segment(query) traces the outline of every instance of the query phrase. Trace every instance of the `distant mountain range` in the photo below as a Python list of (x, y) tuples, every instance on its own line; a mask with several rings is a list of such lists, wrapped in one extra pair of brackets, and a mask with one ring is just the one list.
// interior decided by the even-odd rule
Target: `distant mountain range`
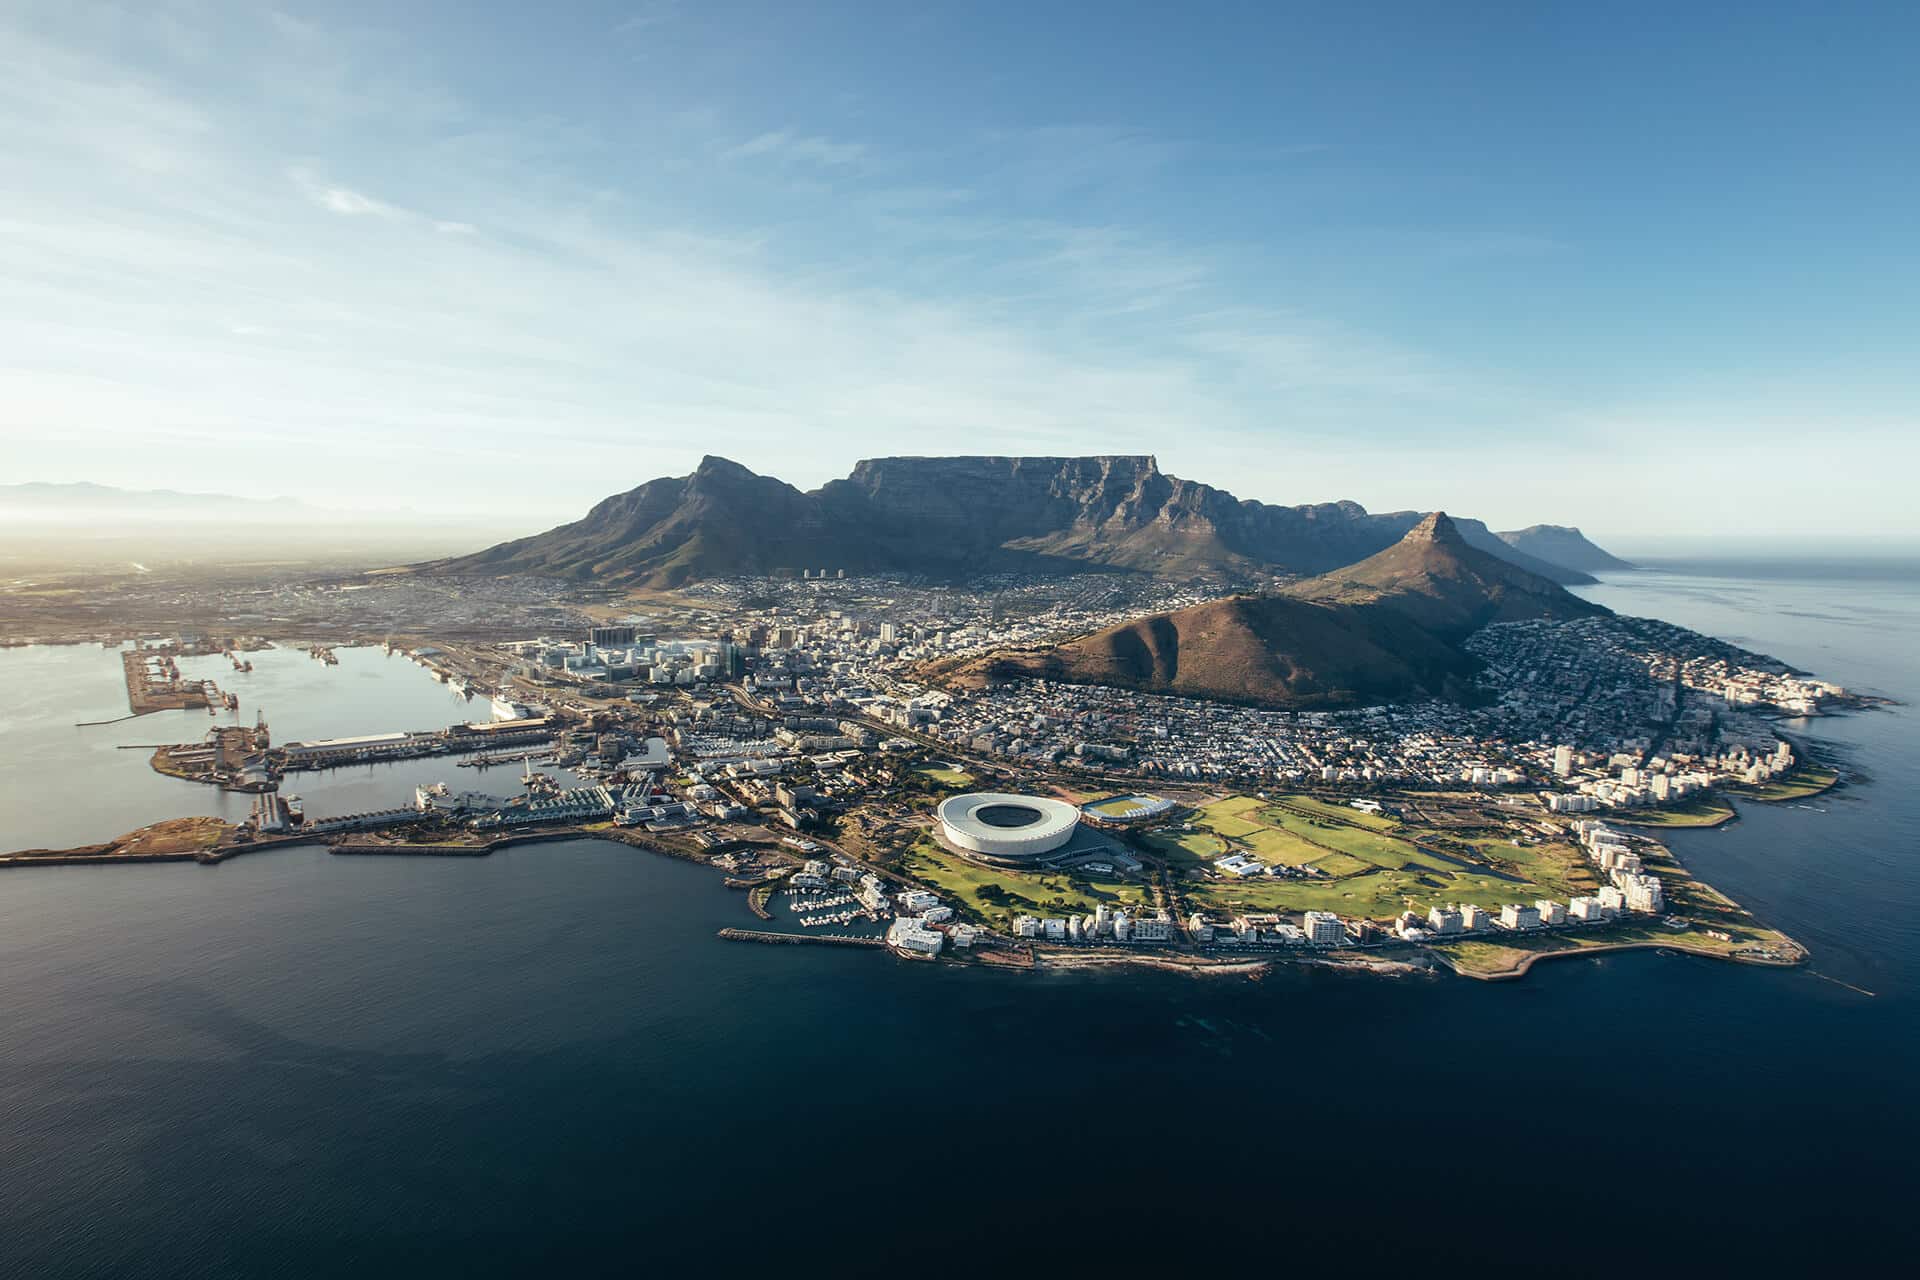
[(1574, 527), (1542, 524), (1520, 530), (1500, 533), (1498, 537), (1516, 550), (1540, 560), (1589, 573), (1601, 571), (1632, 569), (1633, 565), (1605, 551), (1587, 539), (1579, 529)]
[(934, 664), (923, 673), (936, 682), (976, 687), (1018, 679), (1043, 678), (1290, 708), (1331, 708), (1392, 702), (1427, 696), (1470, 700), (1479, 663), (1459, 643), (1488, 622), (1601, 615), (1608, 612), (1542, 577), (1474, 546), (1443, 512), (1424, 517), (1394, 545), (1353, 564), (1270, 595), (1234, 597), (1136, 620), (1037, 651), (995, 654)]
[[(602, 501), (577, 522), (426, 567), (449, 572), (498, 575), (524, 572), (634, 586), (671, 587), (705, 577), (818, 569), (953, 574), (1009, 569), (1113, 569), (1191, 576), (1312, 575), (1359, 561), (1390, 546), (1423, 518), (1419, 512), (1370, 513), (1353, 501), (1284, 507), (1236, 498), (1224, 490), (1163, 474), (1152, 456), (1032, 457), (897, 457), (860, 461), (849, 476), (808, 492), (711, 455), (689, 476), (657, 479)], [(1570, 529), (1571, 539), (1543, 537), (1546, 526), (1501, 536), (1478, 521), (1458, 520), (1457, 531), (1470, 546), (1560, 584), (1594, 581), (1584, 568), (1541, 555), (1543, 549), (1612, 559)]]
[(186, 492), (168, 489), (133, 490), (85, 482), (63, 483), (31, 482), (0, 486), (0, 518), (106, 518), (118, 520), (150, 518), (204, 518), (221, 515), (260, 518), (276, 512), (314, 510), (289, 499), (254, 499), (219, 493)]

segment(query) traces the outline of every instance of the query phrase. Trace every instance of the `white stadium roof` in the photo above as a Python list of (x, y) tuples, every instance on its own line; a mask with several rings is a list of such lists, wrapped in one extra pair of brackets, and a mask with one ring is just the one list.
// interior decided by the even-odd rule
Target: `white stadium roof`
[(948, 798), (938, 806), (937, 813), (946, 842), (961, 850), (996, 859), (1018, 861), (1036, 858), (1069, 842), (1077, 827), (1081, 813), (1075, 806), (1052, 798), (997, 793), (969, 793)]

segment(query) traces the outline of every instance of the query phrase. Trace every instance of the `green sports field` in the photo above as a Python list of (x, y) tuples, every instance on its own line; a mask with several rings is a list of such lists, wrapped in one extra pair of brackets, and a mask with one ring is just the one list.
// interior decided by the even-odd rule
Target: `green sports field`
[(1306, 816), (1288, 802), (1289, 807), (1274, 806), (1261, 812), (1261, 816), (1271, 824), (1300, 838), (1346, 854), (1383, 868), (1395, 868), (1411, 865), (1437, 870), (1449, 870), (1448, 864), (1422, 852), (1409, 842), (1380, 832), (1346, 825), (1330, 817)]
[(1315, 909), (1384, 920), (1409, 907), (1421, 911), (1439, 903), (1474, 902), (1492, 911), (1509, 902), (1527, 904), (1542, 896), (1564, 899), (1595, 884), (1579, 851), (1563, 844), (1515, 846), (1510, 839), (1455, 842), (1458, 858), (1427, 852), (1406, 836), (1417, 834), (1394, 819), (1291, 794), (1269, 801), (1250, 796), (1229, 797), (1204, 806), (1192, 819), (1192, 832), (1149, 838), (1181, 853), (1193, 871), (1230, 849), (1243, 851), (1269, 864), (1310, 867), (1322, 875), (1303, 878), (1202, 876), (1189, 882), (1188, 894), (1209, 910), (1294, 912)]

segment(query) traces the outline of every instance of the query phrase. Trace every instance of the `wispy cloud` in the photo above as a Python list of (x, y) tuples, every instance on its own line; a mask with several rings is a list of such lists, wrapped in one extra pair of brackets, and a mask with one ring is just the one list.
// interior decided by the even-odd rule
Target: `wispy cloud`
[(823, 136), (798, 134), (789, 129), (763, 133), (724, 150), (722, 154), (726, 159), (735, 160), (768, 157), (783, 161), (833, 167), (857, 165), (868, 157), (868, 149), (864, 144), (837, 140)]
[(629, 12), (614, 24), (613, 31), (616, 35), (627, 35), (649, 31), (667, 24), (679, 15), (679, 5), (673, 0), (642, 0), (632, 6)]
[(405, 216), (404, 212), (396, 207), (348, 188), (338, 186), (316, 185), (308, 192), (321, 206), (333, 212), (349, 216), (369, 215), (382, 218), (395, 219)]
[(349, 217), (369, 217), (389, 221), (418, 223), (444, 234), (471, 235), (478, 231), (474, 225), (464, 221), (435, 218), (374, 197), (352, 188), (324, 181), (309, 168), (295, 167), (287, 172), (295, 185), (310, 201), (327, 211)]
[[(745, 105), (676, 101), (648, 115), (536, 119), (474, 101), (439, 72), (348, 33), (261, 19), (247, 49), (256, 77), (220, 86), (100, 49), (81, 23), (65, 40), (14, 32), (0, 18), (0, 151), (11, 158), (0, 248), (0, 474), (47, 474), (80, 437), (124, 447), (94, 450), (95, 464), (183, 468), (139, 482), (211, 485), (202, 468), (294, 476), (309, 499), (344, 491), (430, 507), (417, 478), (438, 477), (444, 504), (474, 504), (530, 494), (577, 503), (722, 451), (804, 484), (825, 480), (861, 453), (1158, 451), (1168, 467), (1271, 499), (1361, 498), (1497, 513), (1431, 487), (1439, 464), (1406, 465), (1411, 441), (1428, 437), (1517, 459), (1569, 418), (1559, 400), (1296, 296), (1282, 272), (1249, 282), (1247, 247), (1158, 225), (1133, 197), (1177, 186), (1192, 162), (1185, 145), (1136, 127), (1093, 125), (944, 133), (913, 147), (871, 140), (851, 118), (804, 118), (755, 134)], [(1551, 241), (1516, 232), (1407, 233), (1406, 253), (1472, 259), (1554, 253)], [(1524, 490), (1519, 460), (1481, 471)], [(1577, 509), (1512, 513), (1598, 523)]]

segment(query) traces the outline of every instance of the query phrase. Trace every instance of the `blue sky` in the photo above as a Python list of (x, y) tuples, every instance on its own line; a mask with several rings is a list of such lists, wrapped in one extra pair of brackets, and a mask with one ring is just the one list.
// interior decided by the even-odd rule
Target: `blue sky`
[(810, 487), (875, 454), (1155, 452), (1165, 469), (1271, 502), (1354, 498), (1375, 509), (1443, 507), (1505, 525), (1561, 520), (1613, 537), (1651, 533), (1920, 534), (1908, 488), (1920, 450), (1920, 88), (1911, 68), (1920, 10), (1896, 5), (432, 4), (9, 3), (0, 12), (0, 477), (288, 494), (331, 505), (515, 512), (535, 526), (714, 451)]

